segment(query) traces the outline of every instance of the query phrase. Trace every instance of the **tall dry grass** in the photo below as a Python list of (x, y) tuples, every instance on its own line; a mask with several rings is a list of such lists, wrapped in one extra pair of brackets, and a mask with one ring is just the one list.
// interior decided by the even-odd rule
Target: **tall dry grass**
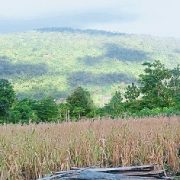
[(55, 171), (66, 170), (73, 166), (79, 167), (96, 166), (110, 167), (111, 166), (123, 166), (147, 164), (157, 164), (162, 168), (165, 166), (170, 168), (175, 172), (180, 171), (180, 117), (167, 118), (163, 117), (161, 118), (149, 118), (140, 120), (129, 119), (131, 120), (110, 120), (106, 119), (99, 121), (83, 121), (74, 123), (72, 122), (60, 124), (47, 124), (20, 126), (22, 125), (5, 125), (0, 127), (0, 179), (4, 180), (7, 179), (35, 179)]

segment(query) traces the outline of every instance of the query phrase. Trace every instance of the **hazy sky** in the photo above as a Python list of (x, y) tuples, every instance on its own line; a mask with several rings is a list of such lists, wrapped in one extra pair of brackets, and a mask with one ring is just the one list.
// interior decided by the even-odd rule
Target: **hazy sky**
[(0, 32), (13, 31), (30, 30), (36, 28), (54, 26), (72, 27), (81, 28), (103, 29), (112, 31), (116, 31), (128, 33), (149, 34), (164, 36), (171, 36), (180, 37), (180, 0), (88, 0), (90, 1), (84, 0), (0, 0)]

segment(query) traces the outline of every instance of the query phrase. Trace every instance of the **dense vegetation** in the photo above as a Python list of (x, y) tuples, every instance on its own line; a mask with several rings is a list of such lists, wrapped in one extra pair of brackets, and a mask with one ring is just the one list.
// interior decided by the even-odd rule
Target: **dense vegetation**
[(49, 122), (53, 121), (57, 122), (62, 121), (77, 120), (86, 117), (92, 118), (96, 117), (109, 116), (113, 118), (118, 117), (122, 118), (132, 116), (137, 116), (141, 117), (145, 116), (172, 115), (180, 115), (180, 69), (179, 65), (171, 70), (167, 68), (157, 60), (151, 63), (142, 63), (145, 68), (144, 73), (139, 75), (139, 78), (137, 82), (127, 86), (124, 92), (116, 91), (110, 102), (101, 108), (95, 106), (89, 92), (81, 87), (76, 88), (73, 93), (68, 96), (65, 102), (56, 102), (53, 98), (47, 97), (40, 100), (28, 99), (18, 100), (16, 97), (12, 86), (8, 80), (0, 79), (0, 117), (2, 123), (12, 123)]
[(0, 77), (3, 79), (8, 79), (12, 84), (17, 94), (18, 99), (30, 98), (35, 99), (41, 99), (50, 96), (60, 100), (66, 98), (76, 87), (81, 86), (90, 92), (96, 105), (103, 105), (108, 102), (111, 97), (112, 93), (118, 89), (118, 87), (125, 88), (127, 84), (134, 82), (143, 71), (142, 62), (148, 61), (159, 60), (168, 67), (173, 68), (180, 62), (180, 41), (177, 39), (150, 37), (152, 36), (141, 36), (90, 30), (80, 30), (52, 28), (50, 29), (42, 29), (37, 31), (4, 35), (0, 35)]

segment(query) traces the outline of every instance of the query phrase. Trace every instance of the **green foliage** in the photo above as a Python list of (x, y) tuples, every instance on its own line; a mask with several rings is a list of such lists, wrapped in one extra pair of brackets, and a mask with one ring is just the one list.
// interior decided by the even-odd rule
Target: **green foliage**
[(8, 80), (0, 79), (0, 123), (25, 123), (27, 124), (31, 122), (37, 123), (42, 122), (57, 122), (75, 120), (81, 119), (83, 117), (92, 118), (96, 117), (109, 116), (113, 118), (118, 117), (124, 118), (129, 116), (136, 117), (159, 116), (165, 116), (180, 115), (180, 67), (178, 66), (172, 69), (167, 69), (159, 60), (151, 63), (144, 63), (145, 68), (144, 73), (139, 76), (138, 84), (133, 83), (125, 88), (124, 94), (120, 91), (116, 91), (109, 102), (104, 107), (100, 108), (95, 107), (89, 91), (86, 90), (82, 87), (76, 88), (72, 94), (70, 94), (64, 102), (59, 104), (52, 98), (45, 98), (38, 100), (32, 100), (28, 98), (21, 100), (17, 100), (15, 93), (11, 84)]
[(168, 87), (168, 82), (171, 76), (171, 74), (169, 70), (162, 64), (161, 65), (160, 61), (156, 61), (152, 63), (145, 63), (142, 65), (146, 66), (145, 70), (145, 74), (141, 74), (139, 77), (141, 78), (139, 79), (141, 86), (141, 91), (143, 95), (143, 101), (146, 102), (147, 107), (151, 108), (160, 107), (169, 107), (171, 106), (173, 101), (172, 98), (170, 89)]
[(8, 80), (2, 79), (0, 79), (0, 115), (1, 117), (6, 116), (7, 116), (8, 112), (12, 106), (16, 98), (15, 93), (11, 84)]
[(171, 71), (171, 76), (172, 74), (170, 81), (169, 86), (171, 90), (175, 105), (175, 106), (179, 111), (180, 109), (180, 67), (179, 65)]
[(128, 87), (126, 89), (125, 95), (124, 95), (126, 99), (127, 102), (131, 102), (136, 100), (140, 95), (140, 90), (133, 82), (132, 85), (128, 85)]
[(94, 107), (93, 100), (92, 100), (89, 92), (85, 90), (81, 87), (78, 87), (67, 99), (67, 103), (69, 104), (71, 116), (78, 118), (82, 117), (80, 116), (85, 116), (93, 111)]
[(172, 89), (175, 96), (179, 94), (180, 94), (180, 65), (178, 65), (178, 66), (171, 70), (171, 79), (169, 85)]
[(7, 79), (11, 79), (11, 81), (17, 94), (18, 99), (31, 98), (36, 99), (40, 99), (51, 96), (56, 99), (65, 98), (75, 87), (80, 86), (88, 90), (91, 94), (95, 104), (103, 106), (106, 103), (108, 103), (109, 97), (117, 90), (119, 86), (123, 89), (129, 84), (135, 81), (139, 74), (143, 72), (142, 62), (147, 61), (151, 62), (155, 59), (159, 60), (168, 67), (172, 68), (180, 62), (180, 43), (175, 39), (157, 38), (157, 37), (121, 34), (112, 34), (107, 32), (95, 31), (88, 32), (64, 29), (58, 29), (58, 31), (51, 30), (47, 31), (36, 31), (3, 35), (0, 35), (0, 76)]
[(104, 111), (105, 111), (109, 114), (114, 118), (118, 116), (123, 112), (124, 112), (123, 98), (121, 92), (117, 91), (111, 99), (109, 103), (104, 107)]
[(179, 111), (172, 107), (168, 108), (166, 107), (162, 109), (157, 107), (157, 108), (152, 109), (146, 108), (143, 109), (137, 112), (130, 114), (130, 116), (139, 117), (141, 118), (146, 117), (153, 117), (162, 116), (166, 116), (170, 117), (168, 116), (178, 115), (178, 116), (180, 115), (180, 111)]
[(35, 110), (33, 110), (33, 104), (36, 102), (29, 99), (25, 99), (17, 102), (16, 103), (13, 108), (10, 112), (9, 114), (9, 118), (11, 123), (25, 123), (36, 122), (36, 121), (38, 118)]
[[(122, 102), (123, 98), (117, 98), (122, 93), (115, 94), (108, 105), (104, 109), (106, 115), (123, 117), (124, 115), (141, 117), (148, 116), (153, 116), (164, 115), (169, 116), (174, 114), (179, 115), (180, 109), (180, 75), (179, 66), (178, 66), (172, 70), (165, 68), (165, 66), (158, 61), (151, 63), (145, 63), (142, 65), (146, 66), (144, 73), (139, 76), (139, 87), (133, 83), (133, 84), (128, 86), (124, 94), (125, 101)], [(115, 105), (111, 102), (116, 102), (116, 107)], [(119, 101), (116, 100), (119, 99)]]
[(41, 100), (36, 102), (33, 106), (33, 108), (36, 112), (39, 120), (41, 122), (48, 122), (54, 120), (58, 117), (58, 107), (56, 103), (53, 98), (45, 98)]
[(59, 119), (62, 121), (69, 121), (70, 119), (70, 107), (68, 103), (61, 103), (58, 105), (59, 113)]

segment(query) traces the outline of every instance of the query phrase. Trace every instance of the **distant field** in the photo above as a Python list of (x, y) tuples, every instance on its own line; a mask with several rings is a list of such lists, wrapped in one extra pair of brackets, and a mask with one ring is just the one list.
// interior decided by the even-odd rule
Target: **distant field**
[(10, 34), (4, 35), (0, 35), (0, 78), (8, 78), (14, 85), (19, 98), (31, 97), (38, 99), (47, 96), (52, 96), (58, 99), (66, 97), (75, 87), (82, 86), (88, 89), (91, 93), (96, 104), (100, 105), (104, 104), (119, 87), (123, 88), (128, 84), (136, 80), (137, 76), (143, 72), (141, 64), (145, 61), (159, 60), (170, 68), (180, 63), (180, 39), (162, 38), (147, 36), (120, 34), (116, 34), (98, 31), (86, 31), (67, 29), (58, 29), (46, 29), (38, 31)]
[(34, 179), (55, 171), (65, 170), (75, 166), (77, 167), (98, 166), (104, 167), (117, 166), (123, 166), (147, 164), (157, 164), (162, 168), (166, 168), (175, 173), (180, 172), (180, 117), (176, 117), (168, 118), (162, 117), (160, 118), (156, 118), (120, 120), (108, 120), (108, 119), (93, 121), (88, 120), (74, 123), (73, 122), (58, 124), (44, 124), (24, 126), (18, 125), (8, 125), (0, 126), (0, 130), (1, 134), (0, 139), (0, 179), (4, 180), (7, 179)]

